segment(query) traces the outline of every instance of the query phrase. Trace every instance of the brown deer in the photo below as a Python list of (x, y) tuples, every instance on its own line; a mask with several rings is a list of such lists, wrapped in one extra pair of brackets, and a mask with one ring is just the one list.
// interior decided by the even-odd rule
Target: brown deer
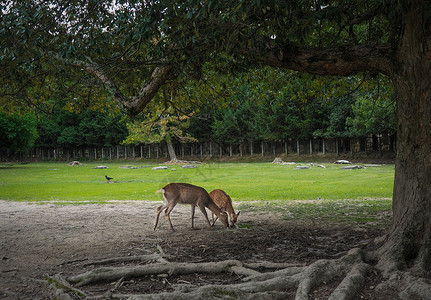
[[(214, 189), (216, 190), (211, 191), (209, 195), (215, 204), (221, 209), (222, 209), (228, 213), (230, 218), (230, 227), (234, 227), (238, 217), (240, 213), (236, 214), (233, 207), (231, 198), (230, 197), (227, 193), (222, 190), (218, 189)], [(213, 226), (217, 218), (214, 221), (214, 214), (212, 213)]]
[(175, 232), (169, 215), (177, 203), (184, 204), (191, 204), (191, 226), (194, 230), (194, 219), (195, 207), (198, 206), (205, 217), (211, 229), (215, 223), (211, 224), (207, 215), (206, 208), (210, 209), (221, 221), (227, 228), (229, 226), (227, 214), (216, 205), (212, 200), (206, 190), (201, 187), (185, 183), (171, 183), (155, 192), (157, 193), (162, 192), (164, 201), (162, 205), (157, 208), (156, 218), (155, 219), (154, 230), (156, 229), (161, 211), (165, 209), (165, 214), (170, 226), (171, 230)]

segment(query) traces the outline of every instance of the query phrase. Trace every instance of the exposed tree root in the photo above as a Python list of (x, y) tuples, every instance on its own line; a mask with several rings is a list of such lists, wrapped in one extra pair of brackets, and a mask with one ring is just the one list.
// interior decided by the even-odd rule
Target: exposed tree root
[(145, 255), (137, 256), (130, 256), (114, 258), (111, 258), (98, 261), (88, 262), (84, 264), (84, 266), (95, 265), (103, 265), (115, 263), (136, 262), (152, 261), (156, 261), (161, 263), (163, 262), (167, 262), (165, 258), (169, 258), (171, 256), (167, 255), (163, 255), (156, 253), (154, 254)]
[(392, 289), (396, 288), (399, 292), (399, 297), (402, 299), (431, 299), (431, 287), (430, 282), (428, 282), (423, 278), (418, 277), (413, 275), (409, 272), (396, 271), (385, 281), (380, 284), (376, 288), (377, 290), (381, 290)]
[[(340, 259), (328, 260), (319, 260), (308, 266), (303, 266), (288, 264), (264, 263), (243, 263), (237, 260), (229, 260), (217, 262), (191, 263), (177, 263), (168, 261), (135, 266), (111, 267), (102, 267), (64, 279), (59, 274), (48, 279), (55, 286), (57, 295), (62, 295), (63, 300), (68, 298), (64, 295), (83, 297), (90, 299), (96, 299), (106, 297), (121, 299), (182, 299), (186, 298), (201, 299), (206, 299), (222, 297), (236, 299), (260, 299), (264, 298), (281, 299), (297, 294), (295, 299), (306, 299), (314, 287), (344, 277), (340, 284), (333, 292), (330, 299), (350, 299), (362, 285), (366, 274), (371, 267), (363, 261), (363, 252), (359, 249), (354, 249)], [(242, 277), (242, 282), (224, 285), (211, 284), (203, 286), (197, 286), (190, 284), (172, 284), (173, 291), (154, 294), (136, 295), (129, 295), (115, 294), (114, 291), (122, 284), (123, 280), (138, 277), (153, 275), (167, 274), (167, 276), (177, 276), (198, 273), (203, 274), (230, 273)], [(114, 289), (108, 290), (104, 295), (88, 295), (77, 288), (96, 283), (97, 282), (116, 282)], [(263, 272), (257, 271), (255, 268), (278, 269), (274, 271)], [(121, 258), (104, 262), (116, 262), (124, 260)]]
[(86, 293), (76, 288), (72, 287), (70, 283), (63, 278), (60, 274), (57, 274), (53, 276), (47, 276), (47, 280), (50, 285), (51, 288), (54, 289), (55, 293), (55, 299), (63, 300), (73, 299), (70, 294), (75, 295), (81, 298), (83, 297), (87, 297)]
[(425, 243), (420, 249), (411, 268), (407, 268), (407, 264), (404, 258), (403, 251), (403, 239), (399, 237), (398, 239), (392, 237), (385, 241), (382, 247), (380, 247), (376, 254), (378, 258), (378, 263), (376, 267), (380, 270), (387, 279), (376, 287), (377, 290), (390, 289), (398, 289), (400, 299), (431, 299), (431, 279), (426, 280), (422, 277), (424, 276), (429, 278), (430, 273), (426, 270), (430, 270), (429, 255), (429, 244)]
[[(236, 260), (230, 260), (215, 262), (189, 263), (182, 263), (170, 262), (166, 260), (169, 256), (158, 246), (159, 253), (135, 257), (125, 257), (100, 261), (91, 263), (92, 265), (146, 260), (150, 262), (156, 262), (143, 265), (114, 267), (102, 267), (64, 279), (60, 274), (46, 278), (54, 290), (56, 299), (186, 299), (209, 299), (218, 298), (241, 299), (279, 299), (292, 298), (294, 294), (296, 300), (307, 300), (315, 288), (330, 282), (339, 282), (338, 286), (334, 289), (328, 299), (333, 300), (352, 299), (364, 284), (365, 278), (372, 268), (364, 259), (376, 259), (376, 253), (366, 253), (356, 248), (351, 250), (344, 256), (338, 259), (321, 259), (307, 266), (295, 264), (265, 262), (257, 263), (246, 263)], [(199, 286), (183, 281), (185, 283), (170, 285), (170, 290), (159, 293), (138, 295), (116, 293), (126, 279), (156, 275), (164, 277), (192, 274), (224, 274), (234, 274), (240, 277), (242, 282), (222, 285), (214, 284)], [(397, 290), (401, 299), (431, 299), (431, 286), (425, 279), (414, 276), (409, 272), (394, 271), (389, 278), (377, 286), (375, 290)], [(104, 294), (93, 295), (78, 288), (101, 282), (111, 283)], [(264, 269), (268, 272), (256, 271)]]

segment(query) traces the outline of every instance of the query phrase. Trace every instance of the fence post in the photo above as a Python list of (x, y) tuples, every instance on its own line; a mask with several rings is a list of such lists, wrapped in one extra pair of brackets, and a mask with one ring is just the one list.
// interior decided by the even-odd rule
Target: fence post
[(300, 153), (300, 146), (299, 139), (297, 139), (297, 154), (299, 157)]
[(253, 156), (254, 153), (252, 152), (254, 152), (253, 149), (254, 151), (253, 146), (253, 140), (251, 140), (250, 143), (250, 156)]
[(312, 145), (312, 140), (310, 138), (309, 142), (310, 154), (311, 156), (313, 152)]
[(339, 147), (338, 136), (336, 139), (336, 155), (338, 158), (339, 154)]
[(263, 158), (264, 154), (264, 143), (265, 142), (261, 141), (261, 150), (262, 154), (261, 152)]

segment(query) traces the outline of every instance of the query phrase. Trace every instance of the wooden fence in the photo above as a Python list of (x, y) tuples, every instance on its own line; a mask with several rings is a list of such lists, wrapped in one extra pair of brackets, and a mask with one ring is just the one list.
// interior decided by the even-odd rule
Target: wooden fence
[[(350, 155), (361, 154), (367, 155), (373, 153), (394, 152), (395, 146), (395, 140), (387, 136), (380, 135), (361, 138), (325, 139), (300, 140), (290, 139), (283, 141), (250, 141), (239, 143), (221, 143), (211, 142), (189, 143), (185, 144), (177, 143), (174, 144), (176, 154), (179, 159), (188, 159), (192, 158), (197, 159), (210, 157), (257, 156), (270, 156), (272, 157), (286, 155), (319, 155), (338, 156), (342, 154), (346, 154)], [(68, 148), (64, 147), (50, 148), (44, 148), (36, 147), (27, 152), (13, 155), (4, 153), (1, 157), (1, 161), (11, 161), (15, 160), (24, 161), (61, 161), (84, 160), (110, 160), (159, 159), (168, 158), (168, 153), (166, 144), (160, 144), (132, 145), (122, 145), (111, 147), (82, 147)]]

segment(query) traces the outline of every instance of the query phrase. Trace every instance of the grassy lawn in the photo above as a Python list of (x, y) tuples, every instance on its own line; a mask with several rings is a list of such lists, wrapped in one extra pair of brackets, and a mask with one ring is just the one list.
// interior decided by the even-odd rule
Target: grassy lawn
[[(133, 162), (88, 162), (81, 166), (69, 166), (65, 163), (0, 164), (0, 199), (18, 201), (61, 201), (72, 202), (77, 201), (102, 202), (108, 200), (161, 200), (160, 194), (155, 196), (155, 191), (170, 182), (187, 182), (201, 186), (210, 191), (216, 188), (222, 188), (236, 201), (312, 200), (317, 199), (330, 200), (346, 200), (386, 199), (392, 198), (394, 170), (394, 165), (386, 165), (355, 170), (341, 170), (342, 166), (333, 164), (324, 164), (325, 168), (313, 167), (305, 170), (294, 170), (295, 165), (282, 165), (266, 163), (210, 163), (198, 165), (196, 169), (182, 169), (180, 165), (168, 166), (168, 170), (152, 170), (153, 165), (135, 161)], [(113, 177), (115, 182), (107, 185), (105, 175)], [(106, 165), (109, 169), (92, 169), (98, 165)], [(121, 167), (126, 165), (143, 168), (134, 169)]]

